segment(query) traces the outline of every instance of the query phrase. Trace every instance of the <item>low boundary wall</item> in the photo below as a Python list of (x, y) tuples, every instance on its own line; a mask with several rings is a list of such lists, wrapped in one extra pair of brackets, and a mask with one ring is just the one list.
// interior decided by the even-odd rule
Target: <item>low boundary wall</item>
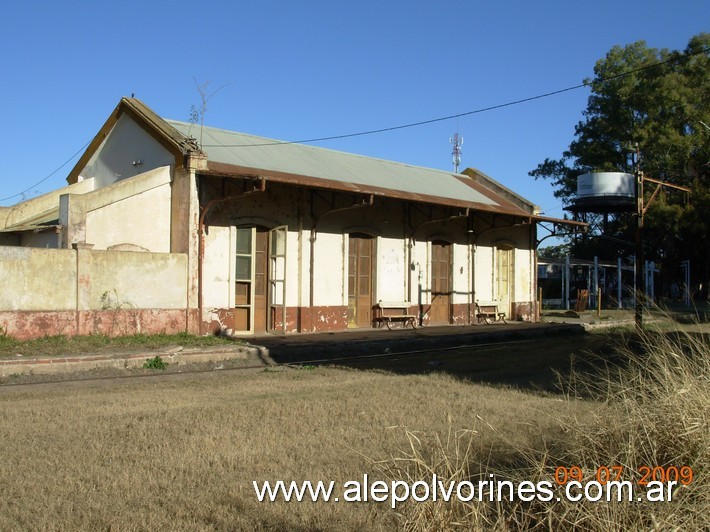
[(187, 258), (185, 254), (92, 250), (90, 244), (76, 244), (74, 249), (50, 249), (0, 246), (0, 277), (3, 287), (0, 293), (0, 332), (21, 340), (56, 335), (73, 335), (104, 334), (113, 336), (140, 333), (174, 333), (187, 330), (189, 311), (187, 307)]

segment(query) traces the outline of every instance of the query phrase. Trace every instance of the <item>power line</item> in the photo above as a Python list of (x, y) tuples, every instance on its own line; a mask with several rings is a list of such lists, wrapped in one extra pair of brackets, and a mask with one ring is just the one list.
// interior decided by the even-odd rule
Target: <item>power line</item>
[[(689, 57), (710, 51), (710, 46), (691, 53), (673, 57), (663, 61), (604, 78), (600, 78), (565, 88), (525, 98), (461, 113), (395, 126), (353, 133), (292, 141), (277, 141), (255, 144), (243, 144), (227, 145), (223, 144), (211, 145), (203, 145), (203, 147), (252, 147), (293, 144), (302, 144), (370, 135), (416, 127), (482, 113), (534, 101), (579, 89), (590, 85), (595, 82), (604, 83)], [(0, 202), (6, 201), (21, 196), (50, 178), (65, 166), (90, 144), (91, 139), (61, 165), (44, 178), (21, 192), (4, 198), (0, 198)]]
[(14, 198), (19, 197), (46, 181), (50, 178), (65, 166), (84, 150), (90, 144), (91, 140), (85, 144), (67, 160), (43, 179), (21, 192), (4, 198), (0, 198), (0, 202), (6, 201)]
[(469, 116), (537, 100), (568, 92), (592, 85), (594, 83), (604, 83), (628, 76), (666, 64), (710, 51), (710, 47), (691, 53), (673, 57), (666, 60), (611, 76), (596, 79), (565, 88), (529, 97), (500, 104), (451, 115), (395, 126), (347, 134), (291, 141), (277, 141), (252, 144), (216, 144), (212, 145), (206, 144), (201, 147), (254, 147), (291, 144), (302, 144), (370, 135), (426, 125), (462, 117)]
[(206, 144), (201, 147), (255, 147), (288, 144), (302, 144), (370, 135), (415, 127), (453, 119), (503, 108), (551, 96), (570, 91), (586, 86), (588, 84), (584, 83), (579, 85), (535, 96), (462, 113), (441, 117), (395, 126), (365, 131), (353, 133), (291, 141), (277, 141), (253, 144), (236, 144), (232, 145), (226, 144)]

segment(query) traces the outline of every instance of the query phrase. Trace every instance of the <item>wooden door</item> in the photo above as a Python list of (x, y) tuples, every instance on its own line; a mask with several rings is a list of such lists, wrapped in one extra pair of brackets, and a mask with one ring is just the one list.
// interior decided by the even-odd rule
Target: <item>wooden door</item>
[(265, 332), (266, 328), (267, 304), (267, 232), (263, 229), (252, 227), (236, 227), (235, 287), (234, 330), (244, 332)]
[(234, 326), (235, 331), (247, 332), (252, 330), (253, 312), (252, 306), (253, 300), (254, 233), (253, 227), (236, 227), (235, 279), (234, 293), (235, 295)]
[(514, 277), (513, 272), (513, 249), (506, 247), (496, 248), (496, 298), (498, 301), (498, 306), (500, 310), (506, 312), (507, 316), (512, 319), (514, 315), (512, 307), (512, 297), (514, 285), (513, 281)]
[(287, 229), (286, 225), (274, 229), (269, 232), (269, 270), (268, 274), (269, 294), (269, 323), (268, 327), (270, 332), (286, 333), (286, 251)]
[(443, 241), (434, 241), (431, 245), (432, 247), (431, 264), (431, 294), (430, 323), (434, 325), (439, 324), (449, 324), (451, 316), (451, 244)]
[(268, 232), (260, 228), (256, 228), (255, 235), (254, 266), (254, 305), (253, 309), (254, 319), (254, 332), (258, 333), (262, 333), (266, 331), (267, 323), (267, 310), (268, 272), (267, 265), (268, 243)]
[(366, 235), (349, 235), (348, 286), (348, 327), (372, 327), (372, 309), (373, 303), (372, 298), (373, 276), (373, 238)]

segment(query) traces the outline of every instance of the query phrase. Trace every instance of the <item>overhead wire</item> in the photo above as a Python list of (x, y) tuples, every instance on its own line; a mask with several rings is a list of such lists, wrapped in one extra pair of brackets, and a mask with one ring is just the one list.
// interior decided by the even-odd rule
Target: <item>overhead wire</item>
[[(604, 83), (689, 57), (709, 52), (710, 46), (694, 52), (684, 54), (608, 77), (599, 78), (561, 89), (504, 103), (455, 114), (394, 126), (352, 133), (290, 141), (279, 141), (251, 144), (218, 144), (214, 145), (208, 144), (203, 145), (202, 148), (215, 147), (224, 147), (228, 148), (269, 146), (276, 145), (303, 144), (363, 136), (388, 132), (421, 126), (491, 111), (521, 104), (545, 98), (576, 90), (597, 83)], [(21, 196), (50, 178), (65, 166), (87, 147), (91, 141), (90, 140), (60, 166), (44, 178), (21, 192), (4, 198), (0, 198), (0, 202)]]
[(45, 182), (65, 166), (84, 150), (90, 144), (91, 140), (86, 143), (78, 150), (68, 159), (62, 164), (48, 175), (41, 180), (34, 184), (28, 188), (18, 193), (4, 198), (0, 198), (0, 202), (9, 200), (14, 198), (19, 197), (30, 191), (34, 188)]
[(369, 135), (416, 127), (482, 113), (525, 103), (557, 95), (590, 86), (594, 83), (604, 83), (628, 76), (685, 58), (710, 51), (710, 46), (691, 53), (681, 55), (611, 76), (590, 80), (576, 85), (545, 93), (508, 102), (451, 115), (440, 117), (394, 126), (358, 132), (346, 134), (290, 141), (279, 141), (245, 144), (205, 144), (201, 147), (225, 147), (229, 148), (244, 147), (255, 147), (277, 145), (304, 144), (332, 140), (336, 140)]

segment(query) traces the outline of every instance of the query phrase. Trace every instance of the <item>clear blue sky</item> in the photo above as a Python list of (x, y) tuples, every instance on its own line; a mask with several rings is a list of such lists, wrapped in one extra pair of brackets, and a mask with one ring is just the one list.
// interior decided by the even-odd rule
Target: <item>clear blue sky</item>
[[(471, 111), (576, 85), (592, 75), (594, 64), (613, 46), (643, 40), (655, 48), (683, 49), (691, 36), (710, 29), (710, 4), (707, 0), (475, 1), (301, 0), (297, 1), (105, 2), (37, 2), (30, 0), (4, 6), (0, 36), (2, 55), (2, 168), (0, 172), (0, 199), (20, 194), (31, 197), (63, 186), (76, 158), (42, 183), (37, 185), (93, 138), (122, 96), (136, 95), (163, 117), (188, 121), (191, 106), (201, 102), (194, 82), (209, 83), (208, 92), (221, 88), (208, 103), (205, 124), (283, 140), (298, 140), (378, 129)], [(474, 166), (539, 205), (547, 215), (562, 217), (563, 211), (548, 182), (535, 181), (527, 174), (547, 157), (558, 158), (569, 143), (590, 93), (584, 88), (549, 98), (476, 115), (393, 132), (320, 143), (324, 147), (430, 167), (452, 169), (449, 139), (457, 129), (464, 138), (461, 168)], [(21, 199), (17, 196), (0, 201), (0, 205), (12, 205)]]

